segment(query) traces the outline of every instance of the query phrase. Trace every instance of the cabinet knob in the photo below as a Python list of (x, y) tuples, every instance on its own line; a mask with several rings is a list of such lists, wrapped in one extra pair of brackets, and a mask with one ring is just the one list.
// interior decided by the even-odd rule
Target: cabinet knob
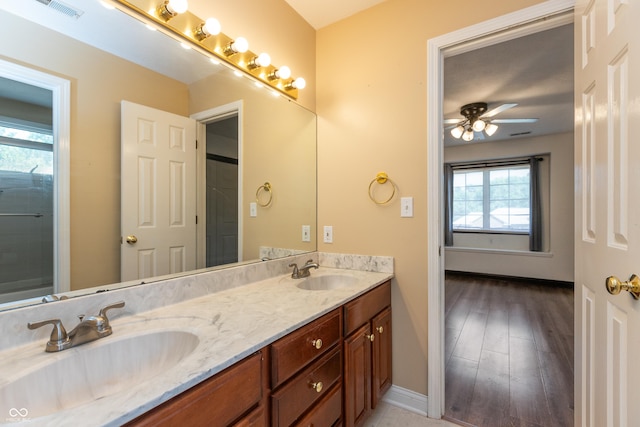
[(378, 326), (377, 328), (376, 326), (376, 330), (381, 334), (382, 334), (384, 330), (383, 326)]
[(375, 335), (373, 334), (365, 334), (365, 337), (372, 342), (374, 342), (375, 338)]
[(319, 393), (322, 391), (323, 387), (323, 383), (320, 381), (316, 382), (314, 382), (310, 384), (313, 389), (318, 393)]
[(322, 339), (314, 339), (312, 342), (312, 346), (319, 350), (320, 349), (321, 349), (323, 344)]

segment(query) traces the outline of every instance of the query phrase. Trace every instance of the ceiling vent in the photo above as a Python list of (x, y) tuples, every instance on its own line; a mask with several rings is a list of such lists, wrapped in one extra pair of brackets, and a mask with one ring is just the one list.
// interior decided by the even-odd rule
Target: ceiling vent
[(84, 12), (60, 1), (56, 0), (35, 0), (38, 2), (54, 10), (71, 18), (77, 19), (82, 16)]

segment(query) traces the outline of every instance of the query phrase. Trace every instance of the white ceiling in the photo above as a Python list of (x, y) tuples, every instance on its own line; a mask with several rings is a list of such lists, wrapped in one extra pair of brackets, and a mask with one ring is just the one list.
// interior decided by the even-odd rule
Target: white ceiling
[(316, 30), (341, 20), (385, 1), (386, 0), (324, 0), (320, 1), (308, 0), (284, 0)]
[[(538, 122), (527, 124), (500, 124), (498, 132), (484, 141), (493, 141), (544, 135), (571, 131), (573, 127), (574, 104), (573, 89), (573, 24), (568, 24), (451, 57), (444, 60), (444, 99), (443, 110), (444, 118), (462, 118), (459, 112), (463, 105), (476, 102), (487, 102), (489, 110), (505, 103), (518, 103), (516, 107), (507, 110), (494, 117), (502, 119), (521, 118), (537, 118)], [(461, 140), (454, 139), (447, 128), (444, 133), (445, 145), (466, 143)]]

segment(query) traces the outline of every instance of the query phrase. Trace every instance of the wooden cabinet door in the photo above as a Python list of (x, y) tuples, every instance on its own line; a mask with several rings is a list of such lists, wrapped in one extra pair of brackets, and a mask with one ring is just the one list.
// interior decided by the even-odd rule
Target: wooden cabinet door
[(372, 367), (372, 395), (371, 408), (375, 409), (380, 398), (388, 389), (391, 385), (392, 381), (392, 347), (391, 324), (391, 309), (387, 308), (372, 319), (372, 332), (375, 337), (373, 344)]
[(372, 374), (371, 357), (371, 333), (370, 324), (368, 323), (359, 328), (344, 340), (344, 418), (345, 426), (349, 427), (354, 426), (364, 421), (371, 411), (371, 378)]

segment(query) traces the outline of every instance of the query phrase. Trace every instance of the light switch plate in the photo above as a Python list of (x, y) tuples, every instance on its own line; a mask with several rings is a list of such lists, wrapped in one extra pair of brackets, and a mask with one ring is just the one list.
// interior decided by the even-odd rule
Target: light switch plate
[(303, 225), (302, 228), (302, 241), (305, 242), (309, 242), (311, 241), (310, 232), (310, 225)]
[(250, 217), (257, 217), (257, 206), (256, 202), (251, 202), (250, 205)]
[(413, 197), (402, 197), (401, 200), (401, 217), (413, 217)]
[(333, 241), (333, 231), (332, 226), (324, 226), (323, 233), (323, 239), (324, 243), (332, 243)]

